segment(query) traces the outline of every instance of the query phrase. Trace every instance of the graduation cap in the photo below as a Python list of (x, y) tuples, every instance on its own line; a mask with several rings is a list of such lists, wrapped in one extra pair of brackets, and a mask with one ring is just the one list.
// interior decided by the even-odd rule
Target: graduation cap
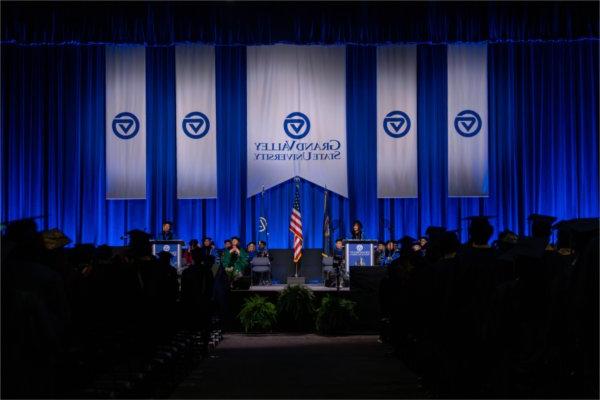
[(56, 228), (48, 230), (41, 233), (44, 246), (47, 250), (54, 250), (66, 246), (73, 241), (63, 233), (63, 232)]
[(556, 229), (560, 230), (563, 229), (570, 232), (582, 234), (589, 233), (598, 232), (600, 226), (600, 222), (598, 218), (578, 218), (580, 219), (563, 220), (553, 225), (552, 229)]
[(129, 240), (129, 245), (132, 246), (141, 244), (145, 244), (147, 241), (148, 243), (152, 236), (148, 233), (144, 231), (138, 229), (134, 229), (127, 232), (127, 233)]
[(524, 237), (518, 239), (517, 243), (509, 250), (499, 257), (500, 260), (511, 261), (515, 261), (519, 259), (541, 259), (545, 253), (546, 245), (545, 241), (543, 239), (534, 237)]
[(469, 222), (469, 227), (472, 228), (492, 227), (488, 219), (495, 218), (495, 216), (470, 216), (468, 217), (463, 218), (463, 220), (468, 220)]
[(127, 235), (128, 235), (130, 239), (145, 239), (149, 240), (152, 236), (150, 234), (142, 230), (138, 229), (132, 229), (134, 230), (127, 231)]
[(490, 216), (480, 215), (478, 216), (470, 216), (463, 218), (463, 220), (467, 220), (471, 223), (478, 223), (482, 224), (485, 223), (489, 224), (489, 219), (492, 219), (496, 217), (494, 216)]
[(572, 248), (577, 247), (582, 250), (588, 239), (598, 236), (600, 225), (598, 218), (580, 218), (578, 219), (563, 220), (553, 225), (552, 229), (559, 231), (559, 241), (563, 235), (568, 237)]
[(437, 226), (430, 226), (426, 229), (425, 234), (428, 236), (429, 240), (434, 240), (439, 238), (447, 231), (447, 227)]
[(547, 238), (551, 235), (551, 231), (552, 225), (557, 219), (556, 217), (534, 213), (529, 215), (528, 219), (531, 223), (531, 233), (533, 237)]
[(2, 223), (2, 227), (6, 240), (10, 241), (19, 242), (30, 240), (37, 235), (38, 231), (36, 220), (45, 217), (45, 215), (36, 216), (23, 218)]

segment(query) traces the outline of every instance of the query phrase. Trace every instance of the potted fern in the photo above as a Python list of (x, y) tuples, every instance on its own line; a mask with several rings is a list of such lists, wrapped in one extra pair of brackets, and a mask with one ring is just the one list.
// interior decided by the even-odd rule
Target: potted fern
[(276, 322), (277, 312), (275, 305), (267, 300), (267, 298), (257, 295), (255, 295), (246, 299), (241, 310), (238, 315), (238, 317), (245, 332), (267, 332), (271, 331)]
[(294, 331), (301, 331), (312, 330), (314, 326), (315, 307), (314, 302), (314, 295), (313, 291), (302, 285), (289, 285), (279, 294), (277, 305), (277, 312), (279, 324), (282, 329)]
[(333, 296), (328, 294), (323, 298), (320, 306), (317, 312), (316, 321), (316, 328), (318, 333), (325, 335), (339, 334), (347, 331), (357, 319), (355, 311), (356, 303), (350, 300), (342, 298), (339, 296)]

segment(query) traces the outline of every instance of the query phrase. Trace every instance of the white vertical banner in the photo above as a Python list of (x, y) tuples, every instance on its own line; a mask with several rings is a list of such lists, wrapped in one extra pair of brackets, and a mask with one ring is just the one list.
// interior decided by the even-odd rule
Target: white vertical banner
[(417, 45), (402, 45), (377, 47), (377, 188), (378, 198), (414, 198), (418, 196), (417, 117)]
[(176, 135), (177, 157), (177, 199), (217, 198), (217, 162), (216, 139), (217, 130), (216, 119), (215, 60), (214, 46), (190, 45), (176, 46)]
[(261, 192), (263, 188), (268, 188), (298, 176), (346, 197), (347, 196), (346, 102), (345, 46), (315, 46), (273, 45), (269, 46), (251, 46), (247, 48), (247, 193), (249, 197)]
[(453, 197), (485, 197), (489, 195), (488, 174), (488, 92), (487, 69), (487, 44), (458, 44), (448, 45), (447, 60), (448, 106), (448, 196)]
[(141, 46), (106, 46), (106, 195), (106, 199), (146, 199), (146, 85), (145, 48)]

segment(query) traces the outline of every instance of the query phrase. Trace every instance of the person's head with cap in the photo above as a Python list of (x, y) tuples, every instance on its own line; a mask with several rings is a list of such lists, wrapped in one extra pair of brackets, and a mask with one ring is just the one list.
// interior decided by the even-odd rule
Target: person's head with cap
[(189, 242), (189, 249), (190, 251), (197, 247), (199, 243), (197, 239), (191, 239)]
[(483, 246), (488, 245), (488, 243), (493, 234), (494, 230), (492, 226), (489, 221), (490, 216), (473, 216), (465, 218), (469, 221), (468, 233), (469, 237), (469, 244), (477, 246)]
[(132, 255), (137, 257), (141, 257), (150, 255), (151, 253), (150, 235), (143, 231), (138, 229), (134, 229), (127, 232), (129, 240), (128, 245), (129, 250)]
[(560, 243), (556, 243), (558, 248), (571, 249), (580, 255), (585, 249), (587, 245), (591, 240), (599, 235), (599, 222), (598, 218), (581, 218), (579, 219), (574, 219), (561, 221), (555, 224), (553, 228), (559, 230), (558, 238)]
[(545, 240), (546, 244), (550, 241), (550, 237), (552, 232), (552, 226), (557, 218), (552, 216), (537, 214), (530, 214), (527, 220), (531, 222), (531, 236)]
[[(41, 257), (45, 250), (44, 240), (40, 232), (38, 232), (38, 227), (35, 220), (40, 217), (32, 217), (11, 221), (6, 224), (2, 241), (3, 253), (9, 246), (13, 252), (23, 259), (33, 260)], [(3, 254), (3, 258), (9, 254)], [(10, 246), (6, 245), (11, 244)]]
[(203, 247), (211, 247), (213, 243), (212, 240), (212, 238), (206, 236), (206, 237), (203, 238)]
[(6, 226), (4, 236), (4, 240), (10, 241), (16, 243), (24, 243), (29, 242), (36, 239), (41, 239), (35, 218), (25, 218), (21, 219), (12, 221), (5, 224)]

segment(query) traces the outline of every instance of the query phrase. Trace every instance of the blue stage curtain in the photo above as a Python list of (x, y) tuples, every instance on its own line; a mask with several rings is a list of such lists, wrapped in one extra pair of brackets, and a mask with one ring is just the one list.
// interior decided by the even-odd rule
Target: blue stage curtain
[(281, 43), (310, 44), (357, 44), (370, 45), (405, 42), (430, 43), (445, 43), (451, 41), (499, 41), (598, 38), (598, 2), (499, 2), (495, 1), (483, 2), (360, 2), (175, 2), (83, 2), (4, 2), (2, 9), (2, 41), (20, 44), (111, 43), (132, 43), (161, 46), (184, 42), (192, 42), (222, 45), (248, 45)]
[[(102, 46), (30, 46), (2, 45), (2, 175), (0, 211), (3, 221), (29, 216), (46, 215), (39, 221), (42, 228), (58, 227), (76, 242), (118, 245), (125, 231), (135, 228), (158, 232), (162, 218), (174, 219), (177, 234), (184, 240), (209, 234), (221, 244), (225, 238), (239, 234), (244, 241), (256, 239), (257, 220), (264, 205), (269, 221), (270, 247), (292, 247), (288, 227), (294, 187), (289, 181), (267, 191), (262, 205), (261, 195), (246, 199), (246, 70), (244, 46), (217, 46), (218, 200), (176, 200), (175, 160), (174, 57), (173, 47), (147, 47), (148, 167), (148, 201), (105, 201), (104, 116), (104, 50)], [(422, 44), (418, 48), (419, 199), (380, 200), (376, 199), (375, 47), (348, 45), (346, 59), (349, 199), (332, 193), (331, 206), (335, 237), (348, 236), (352, 219), (362, 219), (367, 236), (385, 238), (423, 234), (428, 225), (443, 225), (465, 231), (464, 217), (476, 214), (493, 215), (496, 232), (507, 228), (527, 234), (526, 216), (535, 211), (563, 218), (598, 216), (598, 40), (563, 41), (489, 44), (488, 55), (490, 135), (490, 197), (485, 199), (447, 199), (446, 174), (446, 46)], [(322, 247), (323, 189), (303, 181), (301, 201), (306, 247)]]

